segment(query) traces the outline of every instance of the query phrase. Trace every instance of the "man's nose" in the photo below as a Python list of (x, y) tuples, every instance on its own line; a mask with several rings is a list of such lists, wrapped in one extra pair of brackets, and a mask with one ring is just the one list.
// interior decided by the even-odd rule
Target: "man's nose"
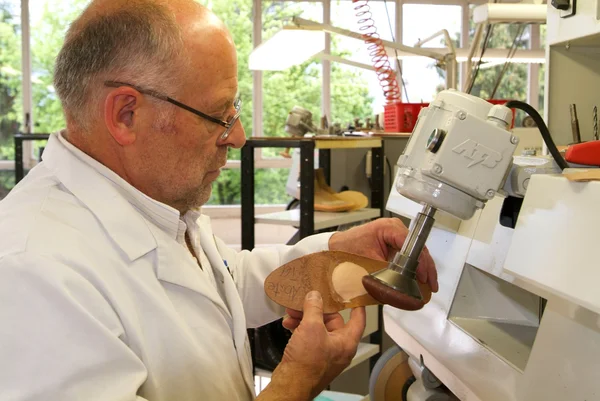
[(246, 140), (245, 131), (241, 119), (239, 119), (235, 124), (228, 136), (222, 144), (236, 149), (241, 148), (245, 144)]

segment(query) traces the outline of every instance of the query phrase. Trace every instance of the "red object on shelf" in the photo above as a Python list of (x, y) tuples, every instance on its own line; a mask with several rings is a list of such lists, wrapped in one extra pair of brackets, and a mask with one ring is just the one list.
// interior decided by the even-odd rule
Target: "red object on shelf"
[[(384, 105), (384, 128), (385, 132), (404, 133), (412, 132), (416, 124), (421, 109), (429, 106), (429, 103), (402, 103), (398, 102)], [(509, 100), (494, 99), (487, 101), (494, 105), (505, 105)], [(516, 115), (516, 109), (511, 109), (513, 117), (510, 129), (514, 127)]]
[(600, 140), (586, 142), (569, 146), (566, 151), (565, 158), (567, 162), (584, 165), (595, 166), (600, 166)]
[(430, 105), (427, 103), (392, 103), (384, 105), (384, 128), (385, 132), (404, 133), (412, 132), (416, 124), (420, 110)]

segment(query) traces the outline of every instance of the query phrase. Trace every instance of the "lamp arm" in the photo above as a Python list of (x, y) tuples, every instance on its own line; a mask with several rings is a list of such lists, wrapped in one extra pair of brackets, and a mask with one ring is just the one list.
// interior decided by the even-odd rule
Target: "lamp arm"
[(418, 41), (415, 45), (416, 48), (419, 48), (426, 43), (436, 38), (441, 35), (443, 35), (446, 43), (446, 45), (450, 51), (450, 54), (456, 56), (456, 49), (453, 42), (450, 37), (449, 33), (446, 29), (442, 29), (429, 37), (425, 39), (421, 40)]
[[(289, 29), (322, 30), (329, 33), (333, 33), (353, 38), (360, 40), (364, 40), (364, 36), (360, 33), (326, 24), (304, 19), (299, 17), (293, 17), (292, 21), (293, 25), (290, 27), (283, 27)], [(412, 47), (393, 42), (392, 41), (382, 40), (382, 42), (385, 47), (404, 52), (432, 58), (441, 62), (445, 61), (445, 55), (429, 50), (416, 47)]]

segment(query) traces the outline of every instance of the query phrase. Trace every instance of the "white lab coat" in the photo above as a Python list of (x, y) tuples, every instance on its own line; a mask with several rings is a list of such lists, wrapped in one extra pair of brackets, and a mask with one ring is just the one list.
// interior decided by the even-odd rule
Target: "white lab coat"
[(51, 137), (42, 162), (0, 204), (0, 401), (134, 401), (248, 400), (253, 398), (254, 390), (246, 328), (260, 326), (281, 316), (282, 310), (264, 296), (263, 281), (274, 268), (304, 254), (327, 249), (329, 234), (306, 239), (295, 246), (236, 253), (213, 236), (208, 216), (200, 216), (200, 243), (213, 269), (219, 289), (208, 281), (189, 252), (149, 221), (123, 197), (115, 185), (69, 152), (55, 137)]

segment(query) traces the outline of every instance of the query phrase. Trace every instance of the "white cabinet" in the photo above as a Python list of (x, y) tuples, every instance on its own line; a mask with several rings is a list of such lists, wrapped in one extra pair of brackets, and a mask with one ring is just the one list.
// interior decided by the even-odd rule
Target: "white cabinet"
[(545, 118), (548, 123), (550, 131), (557, 145), (566, 145), (572, 141), (569, 105), (576, 104), (578, 113), (582, 140), (586, 141), (592, 139), (593, 131), (593, 107), (600, 107), (600, 21), (597, 17), (598, 7), (598, 1), (577, 0), (577, 14), (569, 18), (560, 18), (560, 12), (550, 5), (548, 9), (547, 42), (549, 46), (547, 50), (547, 63), (545, 111)]

